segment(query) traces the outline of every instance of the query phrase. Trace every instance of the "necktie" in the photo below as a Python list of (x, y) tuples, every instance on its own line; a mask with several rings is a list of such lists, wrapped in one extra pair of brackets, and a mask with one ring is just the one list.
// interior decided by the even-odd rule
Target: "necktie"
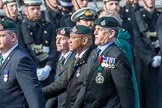
[(3, 57), (1, 54), (0, 59), (0, 65), (2, 65)]
[(61, 64), (64, 65), (65, 59), (65, 57), (63, 55), (60, 61)]
[(101, 50), (98, 48), (97, 48), (94, 54), (93, 59), (94, 57), (94, 62), (96, 62), (98, 57)]
[(60, 71), (62, 71), (65, 60), (64, 56), (63, 55), (59, 62)]

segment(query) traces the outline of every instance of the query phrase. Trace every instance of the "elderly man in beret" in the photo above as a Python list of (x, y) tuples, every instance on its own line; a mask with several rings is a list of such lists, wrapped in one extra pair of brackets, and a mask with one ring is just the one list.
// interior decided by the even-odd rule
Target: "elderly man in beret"
[(2, 63), (0, 67), (0, 74), (1, 72), (0, 79), (0, 86), (1, 84), (0, 91), (0, 99), (1, 97), (0, 103), (0, 107), (3, 108), (45, 108), (45, 101), (41, 90), (41, 86), (36, 74), (36, 66), (30, 56), (18, 46), (17, 33), (16, 25), (14, 22), (7, 20), (1, 20), (0, 23), (0, 51), (2, 54), (3, 59)]
[(60, 94), (66, 91), (67, 93), (66, 104), (66, 108), (73, 108), (74, 104), (75, 101), (80, 90), (81, 85), (85, 84), (84, 83), (84, 75), (86, 75), (86, 71), (85, 71), (87, 64), (86, 64), (90, 54), (92, 50), (91, 43), (92, 45), (92, 31), (89, 27), (81, 25), (78, 25), (73, 27), (70, 34), (69, 45), (69, 50), (76, 53), (74, 59), (71, 59), (71, 60), (68, 67), (64, 73), (53, 83), (50, 85), (44, 88), (43, 89), (44, 94), (46, 99), (49, 98), (51, 98)]
[(112, 17), (101, 17), (95, 21), (95, 32), (94, 30), (95, 38), (95, 44), (97, 45), (97, 49), (94, 50), (91, 54), (87, 64), (88, 68), (87, 67), (87, 72), (88, 74), (85, 81), (85, 85), (81, 87), (82, 92), (80, 92), (81, 97), (77, 99), (75, 108), (133, 108), (135, 107), (134, 100), (134, 91), (131, 76), (131, 67), (127, 58), (123, 52), (114, 42), (116, 37), (118, 33), (119, 22), (114, 18)]
[[(62, 27), (60, 28), (59, 28), (56, 30), (57, 34), (56, 39), (56, 43), (57, 51), (59, 52), (59, 56), (58, 58), (56, 71), (55, 80), (59, 79), (60, 76), (65, 72), (66, 72), (66, 68), (67, 69), (70, 62), (70, 58), (71, 59), (73, 58), (74, 60), (74, 53), (73, 55), (71, 51), (69, 51), (69, 45), (68, 47), (69, 43), (68, 42), (70, 38), (70, 32), (71, 28), (69, 27)], [(51, 99), (48, 100), (46, 106), (46, 108), (53, 108), (57, 106), (57, 108), (65, 108), (66, 104), (65, 106), (66, 100), (66, 92), (61, 94), (58, 97), (58, 99), (55, 97)], [(56, 101), (57, 99), (58, 101), (58, 102)]]

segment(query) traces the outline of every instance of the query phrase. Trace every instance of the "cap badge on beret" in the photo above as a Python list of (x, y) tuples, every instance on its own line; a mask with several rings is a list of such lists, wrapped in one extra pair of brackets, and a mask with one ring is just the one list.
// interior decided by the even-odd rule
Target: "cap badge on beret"
[(60, 32), (60, 34), (65, 35), (66, 33), (65, 29), (62, 29)]
[(0, 24), (0, 30), (4, 30), (2, 29), (4, 28), (2, 24)]
[(101, 23), (102, 26), (105, 26), (106, 22), (105, 24), (105, 20), (104, 19)]
[(73, 34), (74, 33), (78, 31), (76, 27), (75, 26), (72, 30)]
[(85, 12), (85, 16), (93, 16), (93, 14), (90, 10), (86, 10)]

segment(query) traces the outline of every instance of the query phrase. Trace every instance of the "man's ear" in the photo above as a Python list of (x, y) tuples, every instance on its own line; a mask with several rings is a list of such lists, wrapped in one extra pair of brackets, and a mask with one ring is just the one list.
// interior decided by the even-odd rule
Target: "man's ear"
[(83, 45), (86, 45), (88, 42), (88, 37), (83, 37), (82, 42)]
[(115, 30), (111, 30), (109, 37), (109, 38), (113, 38), (115, 35)]
[(12, 42), (14, 42), (17, 38), (16, 34), (14, 33), (13, 32), (11, 36), (12, 38)]

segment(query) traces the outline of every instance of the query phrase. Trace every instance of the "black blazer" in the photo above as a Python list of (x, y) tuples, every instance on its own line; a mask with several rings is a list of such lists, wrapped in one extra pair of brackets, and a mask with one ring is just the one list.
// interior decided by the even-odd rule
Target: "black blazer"
[(22, 50), (18, 47), (16, 47), (9, 55), (5, 60), (1, 67), (0, 74), (0, 108), (45, 108), (45, 103), (41, 89), (41, 87), (36, 75), (36, 66), (33, 62), (31, 58)]
[[(54, 82), (48, 86), (47, 86), (43, 88), (43, 92), (45, 96), (46, 99), (54, 97), (62, 93), (67, 90), (66, 107), (73, 107), (73, 105), (78, 93), (79, 93), (80, 88), (84, 81), (84, 76), (86, 72), (86, 70), (85, 72), (87, 65), (86, 67), (87, 60), (93, 48), (94, 47), (90, 47), (84, 54), (81, 59), (78, 60), (77, 65), (73, 65), (75, 64), (75, 59), (70, 59), (70, 63), (68, 67), (64, 73), (59, 77), (59, 79)], [(76, 74), (77, 69), (79, 69), (80, 67), (80, 75), (78, 78)]]
[[(94, 61), (93, 55), (89, 56), (92, 57), (89, 59), (87, 64), (89, 68), (87, 68), (87, 72), (88, 74), (86, 80), (85, 79), (86, 82), (84, 86), (86, 86), (86, 89), (84, 94), (83, 97), (82, 107), (78, 106), (75, 107), (78, 108), (88, 108), (134, 108), (134, 91), (131, 76), (131, 69), (128, 61), (126, 57), (120, 49), (114, 44), (113, 44), (107, 48), (101, 55), (102, 56), (108, 57), (115, 58), (115, 68), (111, 68), (101, 67), (101, 63), (103, 62), (98, 62), (98, 60), (95, 64)], [(92, 54), (94, 54), (93, 51)]]

